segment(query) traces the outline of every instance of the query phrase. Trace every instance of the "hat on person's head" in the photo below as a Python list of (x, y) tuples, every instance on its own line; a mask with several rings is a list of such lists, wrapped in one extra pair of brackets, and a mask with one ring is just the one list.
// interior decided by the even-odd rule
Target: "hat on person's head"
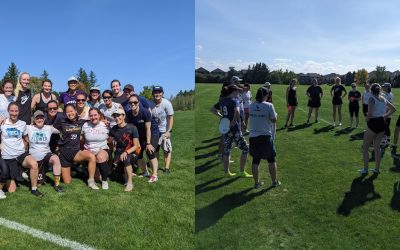
[(32, 116), (36, 119), (37, 116), (44, 116), (44, 115), (43, 111), (39, 110), (38, 110), (34, 112), (34, 116)]
[(236, 84), (232, 84), (228, 86), (227, 85), (228, 90), (234, 91), (235, 90), (239, 91), (243, 89), (241, 88), (237, 85)]
[(112, 114), (112, 115), (117, 114), (121, 115), (125, 115), (125, 111), (122, 109), (118, 109), (114, 110), (114, 112)]
[(69, 77), (67, 82), (74, 81), (78, 82), (78, 79), (76, 77), (72, 76), (70, 77)]
[(98, 87), (94, 86), (92, 87), (91, 87), (89, 92), (96, 91), (100, 92), (100, 88)]
[(352, 87), (356, 87), (357, 86), (356, 83), (352, 83), (351, 86)]
[(391, 87), (391, 84), (387, 82), (383, 84), (383, 87)]
[(130, 84), (126, 84), (123, 89), (123, 90), (128, 89), (132, 91), (134, 91), (134, 87)]
[(231, 81), (231, 83), (236, 83), (241, 81), (244, 79), (241, 79), (237, 76), (232, 76)]
[(163, 92), (163, 88), (160, 86), (153, 86), (152, 93), (159, 91), (159, 92)]
[(269, 88), (271, 86), (270, 82), (265, 82), (265, 83), (263, 87)]

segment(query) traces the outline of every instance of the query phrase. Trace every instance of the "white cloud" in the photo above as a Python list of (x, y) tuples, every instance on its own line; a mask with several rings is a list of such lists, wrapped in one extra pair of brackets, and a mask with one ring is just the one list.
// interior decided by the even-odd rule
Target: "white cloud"
[(203, 46), (199, 44), (195, 46), (195, 49), (199, 51), (203, 50)]

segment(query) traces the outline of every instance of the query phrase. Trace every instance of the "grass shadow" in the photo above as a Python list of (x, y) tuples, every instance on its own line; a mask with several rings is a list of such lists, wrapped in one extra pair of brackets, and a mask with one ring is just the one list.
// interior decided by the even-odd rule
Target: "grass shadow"
[(214, 186), (207, 187), (207, 185), (212, 184), (210, 183), (223, 179), (221, 178), (217, 178), (202, 184), (198, 185), (196, 185), (195, 189), (195, 193), (196, 195), (213, 190), (226, 186), (232, 183), (238, 179), (240, 178), (238, 177), (234, 177), (236, 178), (230, 178), (227, 180), (226, 181)]
[(218, 146), (219, 144), (219, 142), (216, 142), (206, 145), (198, 147), (195, 147), (195, 151), (199, 151), (200, 150), (209, 148), (214, 146)]
[(346, 135), (351, 133), (355, 128), (346, 127), (346, 128), (341, 129), (335, 132), (334, 136)]
[(344, 198), (342, 202), (337, 209), (337, 214), (345, 216), (349, 216), (354, 208), (364, 205), (367, 202), (382, 198), (381, 195), (375, 191), (373, 181), (377, 178), (378, 174), (374, 174), (365, 180), (366, 175), (363, 175), (354, 179), (352, 182), (350, 191), (346, 192)]
[(273, 187), (269, 187), (258, 192), (246, 194), (254, 188), (248, 188), (242, 191), (229, 194), (217, 200), (209, 205), (205, 207), (200, 209), (196, 209), (195, 214), (195, 232), (197, 233), (214, 225), (227, 213), (232, 210), (245, 204), (255, 198), (268, 192)]
[(349, 141), (362, 140), (363, 140), (364, 136), (364, 131), (361, 132), (356, 134), (350, 135), (350, 137)]
[(220, 139), (221, 136), (218, 136), (210, 139), (207, 139), (200, 142), (204, 143), (209, 143), (217, 140), (221, 140)]
[(214, 158), (214, 159), (208, 161), (201, 165), (195, 167), (195, 175), (200, 174), (207, 171), (212, 168), (218, 165), (219, 164), (219, 160), (218, 158)]
[(290, 127), (287, 129), (288, 131), (289, 132), (297, 130), (306, 128), (312, 126), (310, 123), (306, 124), (308, 123), (304, 123), (293, 127)]
[(394, 210), (400, 212), (400, 182), (395, 182), (393, 186), (393, 195), (391, 200), (390, 207)]
[(204, 154), (200, 154), (195, 156), (195, 160), (197, 160), (207, 158), (211, 156), (214, 156), (219, 153), (218, 149), (215, 150)]
[(326, 126), (318, 129), (314, 129), (314, 134), (317, 134), (329, 132), (333, 130), (334, 130), (334, 126), (330, 125), (328, 125)]

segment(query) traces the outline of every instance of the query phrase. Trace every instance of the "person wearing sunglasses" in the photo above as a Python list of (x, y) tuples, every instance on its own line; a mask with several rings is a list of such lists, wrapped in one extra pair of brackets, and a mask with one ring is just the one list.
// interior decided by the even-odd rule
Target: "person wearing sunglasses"
[[(47, 104), (47, 110), (45, 114), (45, 122), (44, 120), (45, 125), (53, 125), (56, 121), (61, 119), (64, 117), (63, 112), (59, 112), (58, 110), (59, 110), (57, 101), (53, 100), (50, 100)], [(60, 135), (58, 134), (52, 134), (50, 140), (50, 144), (49, 142), (51, 152), (56, 153), (58, 153), (58, 140), (60, 139)]]
[(356, 83), (352, 83), (351, 86), (352, 89), (349, 91), (348, 96), (349, 103), (350, 123), (350, 128), (352, 128), (353, 124), (353, 117), (355, 116), (356, 123), (355, 124), (355, 128), (357, 128), (359, 123), (359, 102), (361, 98), (361, 93), (357, 90), (357, 86)]
[(104, 103), (98, 107), (103, 114), (107, 122), (106, 126), (107, 125), (110, 127), (112, 127), (116, 125), (116, 122), (112, 115), (113, 115), (114, 111), (123, 108), (121, 104), (113, 101), (113, 92), (110, 90), (104, 90), (102, 96)]
[[(126, 84), (124, 87), (123, 91), (127, 98), (128, 99), (124, 102), (122, 104), (126, 113), (129, 113), (131, 106), (129, 102), (129, 99), (131, 95), (135, 94), (134, 88), (133, 85), (129, 84)], [(149, 110), (150, 113), (151, 111), (151, 109), (147, 99), (145, 97), (141, 96), (138, 95), (140, 108), (144, 108)]]
[(79, 83), (76, 77), (71, 76), (71, 77), (68, 78), (68, 90), (65, 92), (61, 93), (61, 94), (59, 97), (59, 102), (60, 106), (62, 103), (64, 106), (69, 103), (74, 104), (76, 103), (76, 98), (78, 94), (83, 94), (85, 97), (86, 99), (87, 95), (84, 91), (77, 89)]
[(142, 176), (149, 176), (143, 155), (145, 151), (148, 158), (152, 166), (152, 174), (148, 182), (151, 183), (158, 181), (157, 173), (158, 169), (158, 161), (155, 154), (155, 149), (157, 148), (159, 139), (159, 131), (158, 126), (155, 120), (151, 118), (151, 113), (146, 109), (140, 105), (139, 96), (134, 94), (129, 97), (129, 104), (131, 105), (131, 109), (127, 114), (127, 122), (136, 126), (139, 136), (140, 151), (138, 155), (138, 165), (144, 172)]
[(76, 97), (76, 108), (78, 116), (80, 120), (89, 120), (89, 106), (86, 105), (86, 96), (83, 94), (78, 94)]

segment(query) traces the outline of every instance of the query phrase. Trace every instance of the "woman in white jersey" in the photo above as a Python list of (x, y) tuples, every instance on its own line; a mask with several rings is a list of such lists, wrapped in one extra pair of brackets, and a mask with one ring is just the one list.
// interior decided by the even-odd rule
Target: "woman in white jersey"
[(275, 159), (276, 153), (274, 145), (274, 141), (276, 129), (277, 114), (275, 112), (273, 104), (266, 101), (269, 95), (267, 88), (263, 87), (258, 89), (256, 96), (256, 102), (249, 105), (250, 127), (250, 133), (249, 137), (250, 149), (250, 154), (253, 158), (252, 165), (254, 184), (254, 188), (259, 188), (262, 184), (259, 180), (259, 166), (261, 159), (265, 159), (268, 161), (269, 171), (272, 181), (272, 186), (277, 187), (275, 186), (281, 185), (276, 176), (276, 168), (277, 168)]
[(109, 148), (107, 142), (108, 138), (109, 130), (105, 124), (102, 120), (101, 111), (97, 108), (90, 108), (89, 113), (89, 117), (90, 121), (88, 121), (83, 125), (82, 130), (82, 134), (85, 142), (84, 145), (85, 150), (91, 151), (96, 157), (96, 165), (99, 169), (101, 175), (102, 183), (102, 189), (107, 190), (109, 187), (108, 182), (108, 178), (110, 171), (110, 167), (108, 162), (110, 153)]
[(34, 195), (40, 197), (44, 195), (37, 189), (38, 169), (37, 160), (25, 151), (25, 140), (23, 140), (24, 134), (26, 130), (26, 123), (18, 118), (20, 110), (18, 102), (11, 102), (8, 106), (9, 118), (7, 118), (1, 126), (1, 134), (2, 148), (1, 155), (7, 164), (10, 170), (10, 177), (11, 179), (8, 183), (8, 192), (15, 192), (16, 188), (16, 179), (20, 179), (21, 175), (19, 169), (19, 165), (30, 170), (31, 192)]
[(392, 114), (395, 110), (394, 106), (384, 98), (381, 94), (381, 88), (379, 84), (375, 83), (371, 85), (371, 92), (372, 96), (368, 99), (368, 112), (366, 118), (368, 128), (364, 131), (363, 152), (364, 168), (359, 170), (362, 175), (368, 174), (369, 153), (368, 149), (372, 142), (374, 146), (375, 156), (375, 161), (376, 167), (371, 171), (375, 174), (379, 174), (380, 170), (381, 152), (380, 143), (386, 128), (385, 119)]
[(104, 90), (102, 96), (104, 103), (99, 106), (100, 111), (101, 111), (106, 119), (106, 122), (107, 124), (110, 128), (116, 125), (116, 122), (112, 115), (113, 115), (113, 112), (119, 109), (123, 109), (122, 105), (120, 103), (114, 102), (113, 101), (113, 92), (110, 90)]
[(4, 119), (9, 117), (8, 110), (7, 111), (8, 106), (11, 102), (16, 101), (16, 97), (13, 94), (14, 89), (12, 81), (8, 80), (5, 80), (3, 83), (0, 96), (0, 118)]
[(52, 134), (57, 134), (60, 132), (51, 125), (45, 125), (44, 122), (45, 118), (44, 114), (41, 110), (37, 110), (34, 114), (34, 125), (28, 125), (24, 135), (28, 136), (29, 146), (29, 152), (35, 159), (38, 163), (40, 171), (39, 176), (39, 181), (45, 179), (45, 175), (46, 171), (52, 166), (54, 177), (54, 185), (53, 187), (56, 192), (62, 193), (63, 191), (60, 185), (61, 165), (58, 155), (52, 153), (50, 149), (50, 139)]

